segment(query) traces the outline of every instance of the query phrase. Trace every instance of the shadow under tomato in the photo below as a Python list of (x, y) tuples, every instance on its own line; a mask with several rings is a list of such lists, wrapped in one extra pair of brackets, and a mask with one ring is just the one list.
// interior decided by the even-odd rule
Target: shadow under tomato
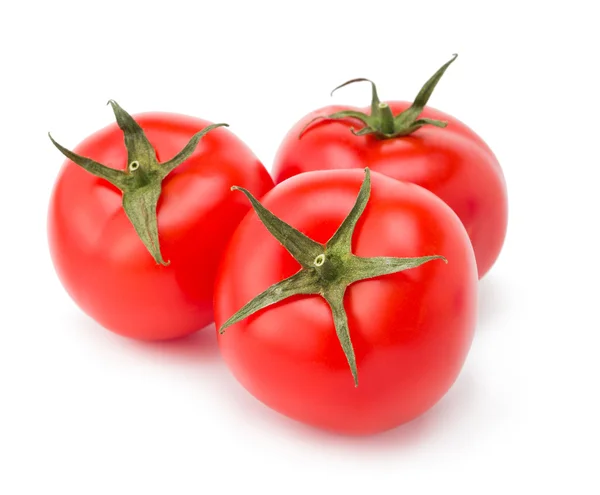
[(122, 336), (108, 330), (97, 323), (79, 310), (74, 316), (76, 322), (73, 327), (77, 333), (85, 332), (85, 338), (93, 342), (93, 345), (105, 345), (112, 348), (120, 348), (128, 351), (139, 352), (150, 358), (159, 358), (163, 361), (171, 362), (178, 365), (197, 367), (220, 360), (220, 353), (217, 340), (215, 326), (212, 324), (188, 336), (176, 339), (163, 341), (141, 341)]
[(454, 424), (465, 420), (477, 394), (477, 383), (465, 373), (461, 374), (455, 384), (442, 400), (427, 412), (414, 420), (391, 430), (368, 436), (348, 436), (322, 430), (302, 424), (272, 410), (253, 397), (240, 385), (226, 368), (221, 358), (214, 323), (189, 336), (171, 341), (151, 342), (138, 341), (120, 336), (105, 329), (80, 312), (77, 331), (85, 331), (95, 346), (99, 344), (119, 348), (126, 352), (139, 353), (151, 360), (158, 360), (169, 365), (187, 367), (201, 373), (216, 373), (212, 378), (221, 401), (227, 407), (243, 411), (244, 423), (251, 424), (271, 435), (289, 436), (298, 440), (334, 448), (351, 449), (382, 452), (409, 449), (424, 443), (443, 432), (447, 428), (452, 429)]
[(511, 304), (510, 299), (509, 289), (501, 280), (496, 277), (491, 276), (487, 276), (479, 282), (478, 329), (489, 327), (491, 323), (497, 321), (500, 316), (507, 313), (508, 309)]
[(477, 384), (468, 375), (463, 373), (454, 385), (442, 399), (431, 409), (410, 422), (388, 431), (369, 437), (364, 437), (355, 439), (358, 443), (366, 444), (378, 450), (395, 450), (399, 447), (408, 447), (425, 442), (429, 439), (441, 434), (447, 429), (452, 429), (469, 416), (469, 409), (474, 406), (477, 393)]
[(153, 342), (139, 341), (129, 339), (128, 344), (142, 351), (165, 358), (171, 359), (179, 364), (192, 366), (214, 361), (220, 360), (220, 356), (214, 324), (211, 324), (206, 327), (188, 336), (173, 340)]
[(357, 436), (345, 435), (318, 429), (293, 420), (272, 410), (250, 395), (230, 375), (230, 380), (222, 385), (223, 394), (235, 403), (234, 407), (244, 411), (245, 422), (254, 423), (257, 428), (263, 428), (271, 434), (289, 436), (304, 442), (330, 446), (334, 448), (351, 449), (358, 447), (359, 451), (365, 448), (369, 451), (396, 451), (409, 448), (423, 443), (441, 433), (448, 428), (452, 428), (452, 424), (463, 421), (469, 416), (468, 411), (477, 395), (477, 384), (467, 375), (461, 375), (455, 384), (442, 400), (431, 409), (417, 418), (396, 428), (373, 435)]

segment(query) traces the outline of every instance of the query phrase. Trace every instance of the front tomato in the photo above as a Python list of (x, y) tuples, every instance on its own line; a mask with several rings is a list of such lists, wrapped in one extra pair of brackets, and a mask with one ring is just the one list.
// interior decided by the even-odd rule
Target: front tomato
[(176, 114), (152, 113), (139, 115), (135, 120), (115, 103), (111, 102), (118, 124), (111, 125), (90, 136), (77, 147), (75, 154), (55, 143), (68, 158), (56, 182), (49, 208), (48, 231), (51, 256), (60, 279), (68, 292), (81, 309), (106, 328), (125, 336), (148, 340), (171, 339), (189, 334), (213, 322), (212, 299), (216, 267), (226, 243), (237, 225), (249, 208), (246, 202), (229, 192), (233, 184), (244, 184), (260, 197), (273, 186), (268, 173), (250, 150), (228, 130), (214, 126), (203, 120)]
[(220, 330), (219, 343), (224, 359), (240, 383), (259, 400), (285, 415), (314, 426), (349, 434), (365, 434), (383, 431), (409, 421), (433, 406), (449, 389), (461, 369), (472, 340), (476, 316), (477, 274), (472, 245), (459, 219), (445, 203), (421, 187), (374, 174), (369, 198), (369, 175), (357, 170), (311, 172), (296, 176), (278, 185), (263, 198), (263, 206), (253, 201), (255, 212), (245, 217), (227, 247), (215, 284), (215, 322)]

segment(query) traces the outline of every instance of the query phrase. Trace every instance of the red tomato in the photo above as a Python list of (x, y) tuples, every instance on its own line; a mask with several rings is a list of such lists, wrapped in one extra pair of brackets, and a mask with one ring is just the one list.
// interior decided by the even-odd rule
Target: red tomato
[[(351, 434), (369, 434), (392, 428), (414, 418), (430, 408), (449, 390), (462, 367), (473, 337), (477, 304), (477, 272), (472, 248), (461, 221), (444, 202), (423, 188), (373, 173), (371, 196), (352, 236), (352, 253), (362, 257), (417, 257), (437, 254), (447, 257), (447, 265), (438, 260), (397, 273), (354, 283), (348, 287), (343, 300), (358, 371), (358, 386), (353, 382), (347, 359), (338, 339), (329, 305), (319, 294), (294, 296), (259, 311), (229, 327), (218, 339), (222, 355), (235, 376), (248, 391), (268, 406), (292, 418), (320, 428)], [(249, 301), (266, 289), (298, 272), (299, 264), (266, 229), (254, 212), (244, 218), (232, 238), (223, 257), (215, 286), (215, 320), (218, 328)], [(364, 176), (359, 170), (313, 172), (298, 175), (278, 185), (262, 199), (263, 205), (275, 215), (318, 243), (327, 243), (352, 208)]]
[[(299, 173), (322, 169), (359, 168), (367, 167), (396, 179), (415, 183), (428, 189), (446, 202), (459, 216), (469, 235), (474, 249), (480, 278), (486, 274), (499, 255), (505, 238), (507, 223), (507, 194), (503, 173), (493, 152), (476, 133), (455, 118), (432, 108), (426, 107), (417, 115), (419, 119), (430, 119), (447, 122), (446, 128), (425, 125), (407, 135), (381, 140), (373, 134), (358, 136), (351, 132), (352, 128), (364, 128), (360, 121), (350, 118), (339, 120), (324, 120), (310, 126), (299, 140), (300, 134), (307, 124), (316, 117), (329, 115), (348, 110), (369, 114), (371, 109), (342, 106), (330, 106), (315, 111), (302, 118), (289, 132), (279, 148), (273, 167), (273, 174), (276, 184)], [(398, 115), (412, 105), (404, 101), (389, 101), (388, 105), (394, 115)]]
[[(233, 184), (244, 184), (260, 197), (274, 185), (266, 170), (250, 150), (228, 130), (220, 128), (207, 133), (200, 141), (192, 155), (164, 179), (157, 213), (160, 250), (168, 266), (162, 266), (153, 259), (128, 218), (122, 205), (124, 196), (118, 188), (67, 160), (56, 182), (49, 209), (48, 230), (51, 255), (59, 277), (68, 292), (81, 309), (106, 328), (125, 336), (149, 340), (169, 339), (186, 335), (204, 327), (213, 320), (212, 299), (216, 267), (226, 243), (249, 206), (243, 198), (229, 192)], [(209, 125), (207, 121), (187, 116), (165, 113), (148, 113), (137, 116), (137, 121), (145, 133), (160, 162), (168, 161), (183, 149), (194, 134)], [(115, 123), (90, 136), (76, 148), (77, 153), (118, 170), (125, 171), (131, 163), (125, 146), (123, 133)], [(144, 167), (134, 163), (132, 169)]]

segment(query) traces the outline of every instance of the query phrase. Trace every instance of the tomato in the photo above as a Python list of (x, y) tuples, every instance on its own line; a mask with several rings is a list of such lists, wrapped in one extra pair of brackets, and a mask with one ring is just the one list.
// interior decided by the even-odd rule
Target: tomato
[[(78, 146), (75, 154), (55, 143), (68, 158), (56, 182), (49, 206), (48, 229), (50, 251), (58, 276), (69, 294), (81, 309), (104, 327), (124, 336), (148, 340), (170, 339), (190, 334), (213, 321), (212, 299), (216, 266), (227, 242), (240, 220), (249, 209), (248, 203), (230, 192), (232, 184), (243, 184), (260, 197), (274, 185), (266, 170), (246, 145), (226, 129), (209, 127), (209, 122), (188, 116), (166, 113), (146, 113), (133, 118), (111, 101), (118, 122), (91, 135)], [(206, 134), (195, 134), (204, 129)]]
[[(221, 353), (236, 379), (256, 398), (284, 415), (316, 427), (347, 434), (368, 434), (387, 430), (415, 418), (435, 404), (452, 386), (465, 360), (473, 337), (477, 303), (477, 271), (473, 251), (465, 230), (455, 213), (442, 201), (424, 188), (373, 173), (370, 199), (363, 201), (368, 177), (358, 170), (315, 171), (295, 176), (271, 189), (238, 226), (222, 259), (215, 286), (215, 316)], [(447, 259), (447, 265), (438, 259), (441, 255)]]
[[(455, 118), (425, 105), (432, 91), (453, 58), (428, 81), (413, 104), (403, 101), (380, 102), (374, 83), (371, 109), (342, 106), (330, 106), (315, 111), (302, 118), (289, 132), (280, 146), (274, 163), (273, 174), (276, 183), (303, 172), (321, 169), (359, 168), (366, 167), (396, 179), (415, 183), (424, 187), (443, 199), (461, 219), (470, 237), (475, 253), (480, 279), (488, 272), (500, 253), (506, 233), (507, 223), (507, 193), (503, 173), (493, 152), (475, 132)], [(316, 118), (328, 116), (334, 117), (309, 124)]]

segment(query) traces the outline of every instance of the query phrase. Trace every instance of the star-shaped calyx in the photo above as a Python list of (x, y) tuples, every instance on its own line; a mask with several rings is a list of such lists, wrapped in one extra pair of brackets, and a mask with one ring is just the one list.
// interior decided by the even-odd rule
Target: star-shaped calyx
[(335, 88), (330, 94), (343, 87), (356, 82), (370, 82), (372, 89), (371, 114), (368, 114), (353, 110), (343, 110), (327, 116), (319, 116), (313, 119), (304, 127), (299, 136), (300, 139), (312, 126), (318, 120), (340, 120), (353, 118), (362, 122), (365, 126), (357, 131), (351, 127), (351, 132), (358, 136), (370, 134), (379, 139), (389, 139), (408, 135), (425, 125), (431, 125), (442, 128), (447, 127), (447, 122), (426, 118), (418, 118), (428, 102), (437, 84), (449, 66), (456, 58), (458, 54), (454, 54), (451, 60), (442, 66), (425, 84), (421, 89), (411, 106), (394, 117), (388, 104), (379, 100), (376, 86), (371, 80), (364, 78), (352, 79)]
[(369, 200), (371, 185), (369, 169), (365, 169), (365, 177), (353, 208), (329, 241), (324, 245), (311, 239), (270, 212), (245, 189), (237, 187), (231, 188), (243, 192), (250, 201), (254, 210), (263, 224), (301, 266), (300, 270), (294, 275), (270, 287), (246, 304), (221, 326), (219, 333), (223, 334), (226, 328), (271, 305), (296, 295), (318, 295), (324, 298), (330, 306), (337, 336), (347, 359), (356, 387), (358, 383), (358, 376), (356, 360), (344, 305), (344, 296), (348, 286), (358, 281), (395, 273), (418, 266), (436, 259), (446, 260), (443, 256), (437, 255), (410, 258), (388, 257), (360, 257), (353, 254), (351, 247), (354, 230)]
[(141, 240), (157, 264), (167, 265), (170, 263), (164, 260), (160, 249), (156, 210), (162, 187), (162, 181), (178, 166), (191, 156), (202, 137), (213, 129), (227, 124), (222, 123), (210, 125), (194, 135), (183, 149), (168, 162), (158, 163), (155, 150), (148, 140), (143, 130), (135, 120), (112, 99), (108, 102), (112, 108), (118, 124), (123, 133), (128, 156), (127, 167), (125, 171), (110, 168), (89, 158), (83, 157), (63, 147), (49, 135), (54, 145), (69, 159), (92, 174), (104, 179), (120, 189), (123, 195), (123, 208)]

